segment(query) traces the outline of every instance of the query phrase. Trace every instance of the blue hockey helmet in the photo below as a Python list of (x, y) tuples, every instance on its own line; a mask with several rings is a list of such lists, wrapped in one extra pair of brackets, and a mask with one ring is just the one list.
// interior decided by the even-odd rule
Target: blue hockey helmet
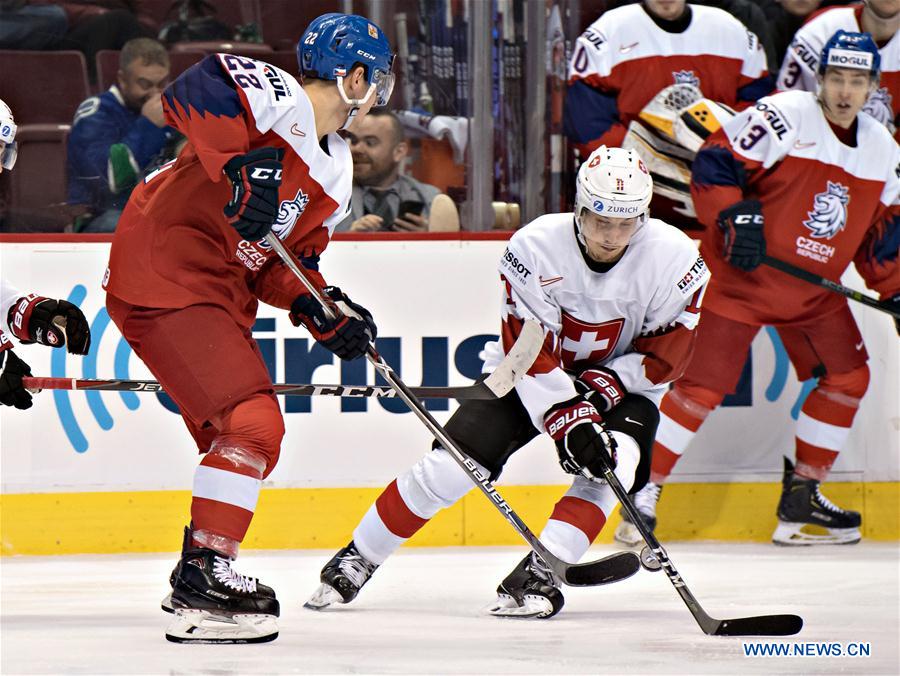
[[(374, 91), (377, 106), (386, 105), (393, 89), (394, 79), (392, 68), (394, 57), (387, 39), (380, 27), (362, 16), (337, 13), (328, 13), (315, 18), (307, 28), (296, 47), (301, 76), (338, 81), (338, 88), (345, 103), (358, 106), (369, 100)], [(365, 66), (367, 80), (370, 86), (365, 98), (360, 100), (348, 100), (341, 82), (357, 63)]]
[(876, 44), (871, 34), (867, 32), (853, 32), (838, 30), (826, 43), (822, 50), (818, 68), (818, 74), (823, 76), (827, 67), (836, 67), (868, 71), (873, 79), (878, 79), (880, 75), (880, 55)]

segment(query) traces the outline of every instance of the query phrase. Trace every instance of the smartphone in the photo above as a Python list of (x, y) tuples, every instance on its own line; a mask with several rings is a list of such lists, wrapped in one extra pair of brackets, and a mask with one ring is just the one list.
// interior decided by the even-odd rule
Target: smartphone
[(399, 204), (398, 213), (400, 218), (404, 218), (405, 214), (421, 215), (425, 207), (425, 203), (418, 201), (403, 201)]

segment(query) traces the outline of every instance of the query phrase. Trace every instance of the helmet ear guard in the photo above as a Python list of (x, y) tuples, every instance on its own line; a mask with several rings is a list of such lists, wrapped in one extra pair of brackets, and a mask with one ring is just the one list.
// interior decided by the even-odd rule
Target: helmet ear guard
[(635, 150), (600, 146), (587, 159), (579, 169), (576, 179), (575, 216), (579, 239), (584, 243), (582, 231), (582, 214), (585, 209), (600, 216), (622, 219), (639, 217), (641, 225), (645, 222), (653, 191), (653, 183), (648, 170)]

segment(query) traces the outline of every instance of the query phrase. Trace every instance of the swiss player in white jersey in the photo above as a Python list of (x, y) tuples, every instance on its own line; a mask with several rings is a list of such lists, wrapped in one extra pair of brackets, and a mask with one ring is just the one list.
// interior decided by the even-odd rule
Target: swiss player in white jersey
[[(498, 478), (508, 457), (543, 432), (554, 438), (563, 470), (576, 475), (571, 488), (557, 504), (540, 538), (550, 551), (564, 561), (577, 563), (600, 532), (618, 501), (604, 482), (591, 482), (579, 475), (582, 467), (595, 470), (610, 461), (602, 426), (611, 434), (616, 476), (634, 492), (648, 480), (650, 450), (658, 419), (657, 403), (671, 381), (680, 375), (692, 351), (701, 299), (710, 274), (694, 243), (677, 229), (647, 215), (653, 187), (649, 173), (635, 151), (602, 146), (594, 151), (578, 172), (575, 213), (545, 214), (514, 234), (498, 266), (503, 284), (501, 338), (487, 348), (485, 371), (490, 373), (516, 339), (525, 320), (537, 320), (546, 331), (542, 352), (512, 393), (498, 400), (464, 401), (445, 426), (448, 433), (491, 480)], [(353, 532), (353, 540), (327, 563), (321, 574), (322, 584), (306, 605), (315, 609), (352, 601), (378, 566), (441, 509), (452, 505), (472, 488), (471, 481), (446, 451), (438, 445), (385, 489)], [(536, 554), (528, 554), (500, 586), (492, 614), (550, 618), (564, 605), (559, 583)]]
[[(84, 355), (90, 349), (90, 331), (88, 322), (79, 308), (66, 300), (56, 300), (33, 294), (24, 294), (4, 278), (0, 278), (0, 404), (25, 410), (32, 406), (32, 393), (23, 386), (22, 378), (32, 374), (29, 365), (13, 352), (12, 336), (24, 344), (37, 343), (53, 347), (67, 347), (70, 353)], [(16, 135), (17, 129), (11, 108), (0, 98), (0, 172), (12, 170), (17, 157)]]
[(820, 487), (845, 444), (869, 382), (868, 356), (861, 333), (844, 297), (763, 264), (766, 254), (827, 279), (839, 279), (852, 261), (867, 285), (895, 308), (900, 307), (900, 173), (900, 149), (884, 126), (861, 110), (871, 90), (878, 86), (879, 51), (868, 33), (837, 31), (823, 48), (819, 68), (819, 94), (793, 90), (775, 94), (733, 118), (707, 140), (694, 161), (692, 187), (699, 218), (706, 226), (700, 247), (715, 276), (708, 291), (694, 356), (685, 373), (661, 402), (661, 422), (654, 446), (650, 482), (636, 497), (634, 505), (654, 523), (659, 490), (703, 423), (735, 388), (755, 335), (765, 324), (776, 329), (800, 381), (815, 379), (815, 385), (803, 403), (795, 431), (796, 468), (786, 457), (774, 542), (781, 545), (848, 544), (860, 541), (861, 513), (838, 507), (821, 494)]
[(870, 94), (862, 109), (885, 125), (900, 142), (898, 128), (900, 121), (900, 2), (896, 0), (866, 0), (861, 4), (850, 6), (829, 8), (817, 14), (797, 31), (781, 66), (776, 85), (781, 90), (798, 89), (813, 92), (817, 91), (817, 79), (820, 54), (827, 41), (839, 30), (870, 33), (878, 46), (881, 59), (881, 82)]

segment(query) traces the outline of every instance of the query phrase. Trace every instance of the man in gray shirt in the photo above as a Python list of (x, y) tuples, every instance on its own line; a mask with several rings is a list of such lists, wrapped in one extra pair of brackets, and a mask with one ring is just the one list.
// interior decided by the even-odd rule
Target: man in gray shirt
[(409, 152), (409, 147), (404, 135), (402, 125), (394, 114), (386, 110), (375, 109), (357, 123), (347, 137), (352, 152), (354, 168), (351, 215), (336, 227), (337, 232), (391, 231), (396, 232), (419, 232), (429, 230), (432, 200), (441, 194), (440, 189), (400, 173), (403, 161)]

